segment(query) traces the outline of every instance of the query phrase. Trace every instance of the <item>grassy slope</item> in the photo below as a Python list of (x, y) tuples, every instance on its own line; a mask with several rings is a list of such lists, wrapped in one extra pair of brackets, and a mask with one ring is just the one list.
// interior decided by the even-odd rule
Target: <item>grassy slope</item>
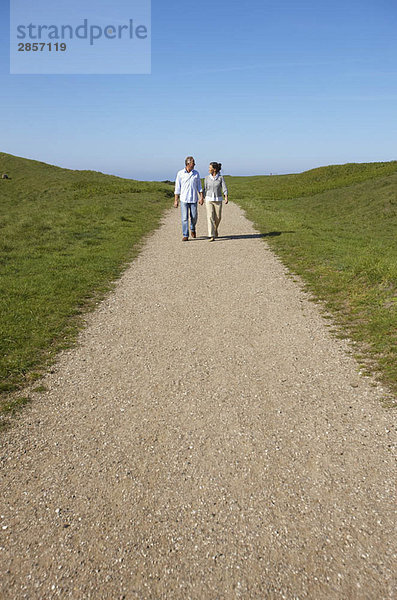
[(241, 205), (286, 264), (304, 279), (315, 296), (325, 301), (326, 305), (349, 336), (360, 342), (363, 363), (380, 372), (382, 378), (396, 391), (397, 387), (397, 172), (397, 162), (325, 167), (296, 175), (242, 178), (228, 178), (231, 198)]
[(165, 208), (170, 205), (172, 190), (169, 185), (126, 180), (89, 171), (73, 171), (0, 153), (0, 173), (8, 173), (10, 180), (0, 180), (1, 229), (0, 248), (0, 378), (3, 392), (13, 390), (36, 376), (33, 371), (43, 367), (58, 349), (70, 343), (78, 328), (78, 316), (105, 292), (122, 269), (125, 262), (134, 256), (144, 235), (156, 227)]

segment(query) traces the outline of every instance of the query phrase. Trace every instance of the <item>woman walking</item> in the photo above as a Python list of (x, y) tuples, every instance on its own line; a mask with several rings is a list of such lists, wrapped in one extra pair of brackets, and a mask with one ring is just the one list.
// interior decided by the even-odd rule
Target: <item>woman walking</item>
[(204, 182), (204, 192), (207, 215), (209, 241), (213, 241), (218, 235), (218, 230), (221, 219), (222, 211), (222, 203), (223, 199), (222, 194), (223, 192), (225, 199), (225, 204), (228, 204), (228, 192), (226, 184), (223, 177), (220, 173), (222, 165), (216, 162), (211, 162), (209, 166), (209, 175), (206, 176)]

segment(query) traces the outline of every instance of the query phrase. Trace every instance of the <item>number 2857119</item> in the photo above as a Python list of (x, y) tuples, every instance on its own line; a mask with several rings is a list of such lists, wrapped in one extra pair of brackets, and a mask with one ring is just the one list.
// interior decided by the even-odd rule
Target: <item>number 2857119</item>
[(57, 43), (59, 42), (54, 43), (48, 42), (50, 43), (18, 43), (18, 51), (21, 52), (35, 52), (52, 51), (59, 52), (57, 51), (63, 52), (67, 50), (67, 45), (64, 43)]

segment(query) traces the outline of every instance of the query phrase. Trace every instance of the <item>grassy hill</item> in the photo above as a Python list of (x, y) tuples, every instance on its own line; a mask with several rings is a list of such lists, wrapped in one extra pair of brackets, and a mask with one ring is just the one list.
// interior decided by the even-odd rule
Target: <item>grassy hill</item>
[(173, 190), (169, 185), (126, 180), (90, 171), (71, 171), (39, 162), (0, 153), (0, 173), (7, 173), (11, 179), (0, 181), (1, 228), (0, 247), (0, 371), (1, 391), (8, 392), (35, 378), (57, 350), (70, 343), (78, 328), (80, 315), (97, 301), (120, 273), (123, 267), (137, 252), (142, 238), (157, 226), (164, 209), (169, 206)]
[(397, 392), (397, 162), (339, 165), (321, 168), (294, 175), (259, 177), (228, 177), (230, 198), (241, 206), (286, 265), (294, 272), (301, 276), (315, 297), (325, 302), (325, 306), (335, 316), (340, 332), (358, 342), (358, 356), (363, 368), (378, 372), (379, 376)]
[(397, 172), (397, 161), (390, 162), (366, 163), (350, 163), (342, 165), (334, 165), (317, 168), (302, 173), (274, 176), (228, 177), (228, 182), (235, 192), (234, 199), (241, 197), (247, 198), (253, 191), (256, 200), (282, 200), (312, 196), (330, 190), (344, 188), (355, 184), (380, 178)]

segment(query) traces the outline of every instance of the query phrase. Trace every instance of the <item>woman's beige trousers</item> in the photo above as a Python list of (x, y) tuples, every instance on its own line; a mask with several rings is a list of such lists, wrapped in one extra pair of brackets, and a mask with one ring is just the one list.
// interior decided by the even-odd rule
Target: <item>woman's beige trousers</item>
[(208, 237), (217, 237), (218, 233), (218, 227), (221, 220), (222, 208), (222, 201), (207, 201), (205, 202), (206, 206), (207, 217), (208, 229)]

